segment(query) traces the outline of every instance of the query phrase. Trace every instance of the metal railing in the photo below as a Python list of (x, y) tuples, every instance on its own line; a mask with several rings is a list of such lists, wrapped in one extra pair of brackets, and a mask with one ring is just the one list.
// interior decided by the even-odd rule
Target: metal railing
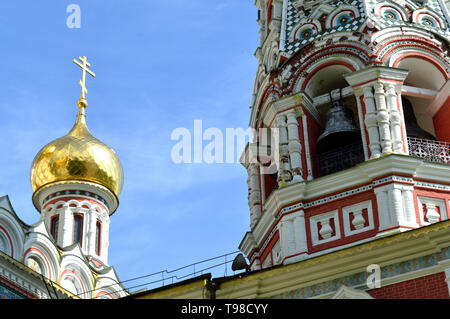
[(356, 143), (350, 144), (343, 147), (316, 155), (315, 162), (315, 177), (320, 177), (350, 168), (364, 161), (364, 153), (362, 143), (358, 142)]
[(231, 270), (231, 265), (229, 265), (240, 252), (240, 250), (227, 254), (204, 260), (172, 270), (165, 270), (127, 280), (121, 282), (128, 292), (132, 293), (137, 291), (155, 289), (169, 284), (173, 284), (178, 282), (208, 273), (210, 273), (214, 276), (223, 276), (223, 277), (242, 272), (240, 271), (236, 271)]
[(408, 141), (409, 155), (426, 159), (428, 161), (447, 164), (450, 164), (450, 143), (410, 137), (408, 137)]

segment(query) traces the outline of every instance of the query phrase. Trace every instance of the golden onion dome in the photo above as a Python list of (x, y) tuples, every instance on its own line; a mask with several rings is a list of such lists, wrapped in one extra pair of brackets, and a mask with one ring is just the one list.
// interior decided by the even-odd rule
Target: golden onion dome
[(31, 169), (31, 182), (34, 193), (46, 186), (56, 182), (69, 181), (85, 181), (99, 184), (107, 188), (117, 197), (118, 197), (122, 189), (123, 183), (123, 171), (121, 163), (115, 151), (91, 135), (86, 125), (85, 114), (85, 108), (88, 103), (84, 100), (79, 100), (78, 105), (79, 110), (76, 121), (70, 132), (66, 135), (51, 142), (44, 146), (34, 158)]

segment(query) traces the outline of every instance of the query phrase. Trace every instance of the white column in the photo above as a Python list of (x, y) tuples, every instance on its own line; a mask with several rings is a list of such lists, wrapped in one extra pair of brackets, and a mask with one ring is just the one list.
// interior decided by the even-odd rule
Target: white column
[(103, 221), (102, 226), (101, 247), (102, 247), (101, 251), (101, 255), (102, 261), (106, 264), (108, 264), (107, 260), (108, 260), (109, 237), (109, 232), (110, 220), (108, 216), (107, 219)]
[(296, 182), (303, 181), (303, 176), (302, 178), (303, 172), (302, 168), (301, 151), (302, 149), (299, 137), (297, 117), (295, 111), (291, 110), (287, 115), (288, 139), (288, 148), (291, 162), (292, 182)]
[(401, 129), (401, 116), (398, 110), (397, 101), (397, 96), (395, 88), (392, 83), (385, 84), (386, 90), (386, 96), (387, 108), (390, 113), (390, 124), (392, 139), (392, 148), (395, 153), (403, 153), (403, 145)]
[(359, 88), (358, 90), (355, 90), (355, 96), (357, 103), (358, 118), (359, 120), (362, 141), (364, 154), (366, 162), (369, 159), (367, 146), (366, 133), (364, 127), (364, 122), (361, 104), (360, 99), (362, 92)]
[(295, 244), (294, 225), (292, 219), (288, 216), (283, 216), (278, 225), (280, 234), (280, 245), (283, 259), (295, 253)]
[(384, 87), (382, 83), (377, 83), (374, 85), (375, 93), (375, 98), (377, 109), (377, 116), (378, 126), (380, 134), (380, 139), (382, 150), (382, 154), (388, 153), (392, 152), (392, 143), (390, 129), (390, 122), (389, 113), (386, 106), (386, 101), (385, 96)]
[(288, 236), (287, 239), (287, 249), (288, 255), (291, 255), (295, 253), (296, 244), (295, 241), (295, 237), (293, 220), (291, 219), (290, 219), (286, 221), (286, 227)]
[(401, 190), (394, 185), (394, 187), (388, 191), (388, 193), (389, 203), (391, 207), (391, 211), (394, 218), (394, 224), (396, 225), (400, 225), (404, 224), (404, 220), (403, 216), (404, 212), (403, 207), (402, 193)]
[(265, 197), (265, 188), (264, 173), (265, 175), (264, 169), (262, 165), (259, 165), (259, 169), (260, 189), (260, 205), (263, 206), (265, 202), (266, 198)]
[(95, 246), (96, 240), (97, 218), (94, 212), (91, 210), (85, 215), (89, 215), (88, 239), (88, 244), (87, 251), (89, 255), (94, 256), (96, 255), (96, 244)]
[(379, 226), (380, 230), (386, 229), (387, 228), (392, 225), (392, 220), (390, 215), (390, 211), (388, 203), (388, 197), (387, 192), (383, 189), (379, 188), (375, 188), (374, 191), (376, 195), (377, 201), (378, 212), (379, 222)]
[(296, 213), (295, 214), (293, 222), (294, 224), (294, 230), (296, 246), (296, 252), (298, 253), (307, 252), (307, 245), (306, 228), (304, 212), (303, 210)]
[(287, 246), (288, 238), (288, 233), (286, 223), (288, 223), (284, 220), (280, 220), (280, 221), (277, 226), (279, 233), (280, 239), (280, 244), (282, 256), (283, 259), (287, 256), (289, 255), (288, 250), (288, 244)]
[(410, 226), (417, 227), (416, 214), (414, 203), (413, 192), (413, 188), (412, 186), (407, 189), (404, 188), (402, 191), (403, 202), (404, 206), (405, 216), (406, 221)]
[(251, 163), (249, 166), (249, 185), (250, 189), (249, 200), (251, 219), (251, 227), (252, 229), (259, 219), (261, 214), (260, 215), (261, 209), (260, 205), (261, 195), (259, 185), (259, 163)]
[(279, 164), (280, 165), (279, 170), (278, 182), (279, 186), (283, 186), (291, 180), (290, 171), (290, 165), (288, 145), (288, 138), (286, 124), (286, 117), (283, 115), (277, 115), (277, 123), (279, 131), (279, 140), (280, 144), (279, 151), (279, 157), (280, 155)]
[(309, 181), (313, 179), (312, 174), (312, 168), (310, 151), (309, 142), (308, 130), (307, 123), (307, 117), (306, 115), (302, 115), (302, 121), (303, 131), (304, 141), (305, 153), (307, 169), (307, 180)]
[(377, 118), (376, 113), (376, 108), (374, 100), (373, 91), (372, 87), (368, 86), (363, 88), (364, 96), (364, 101), (366, 109), (365, 122), (368, 131), (369, 137), (369, 148), (371, 152), (370, 158), (377, 158), (381, 155), (380, 141)]
[(61, 213), (62, 223), (61, 222), (60, 225), (62, 231), (62, 235), (60, 241), (59, 239), (61, 247), (66, 247), (72, 245), (73, 243), (73, 216), (71, 208), (70, 208), (68, 203), (65, 203), (63, 206), (64, 211)]

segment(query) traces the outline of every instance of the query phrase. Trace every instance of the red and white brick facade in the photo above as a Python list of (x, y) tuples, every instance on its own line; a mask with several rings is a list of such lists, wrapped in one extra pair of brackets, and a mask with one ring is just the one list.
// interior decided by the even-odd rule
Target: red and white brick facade
[(440, 272), (435, 274), (421, 277), (382, 287), (367, 291), (373, 298), (380, 299), (446, 299), (450, 298), (448, 286), (446, 282), (446, 276), (444, 272)]
[[(449, 15), (443, 1), (428, 1), (425, 7), (418, 1), (382, 1), (375, 5), (368, 1), (274, 1), (258, 0), (261, 45), (255, 52), (259, 62), (251, 107), (250, 123), (257, 133), (254, 140), (245, 150), (241, 160), (249, 173), (249, 203), (251, 214), (251, 228), (239, 246), (247, 256), (253, 270), (295, 262), (448, 220), (450, 216), (450, 100)], [(325, 116), (332, 100), (340, 94), (346, 106), (353, 111), (361, 137), (361, 159), (348, 167), (328, 174), (318, 174), (316, 143), (325, 126)], [(448, 275), (443, 272), (368, 291), (374, 298), (448, 298)], [(403, 105), (404, 97), (411, 103), (418, 125), (436, 139), (412, 139), (408, 134)], [(263, 129), (277, 130), (279, 138), (266, 141), (262, 137)], [(278, 167), (276, 176), (265, 174), (269, 157)], [(424, 289), (429, 279), (436, 285), (436, 290)], [(260, 155), (261, 150), (267, 150), (267, 154)]]

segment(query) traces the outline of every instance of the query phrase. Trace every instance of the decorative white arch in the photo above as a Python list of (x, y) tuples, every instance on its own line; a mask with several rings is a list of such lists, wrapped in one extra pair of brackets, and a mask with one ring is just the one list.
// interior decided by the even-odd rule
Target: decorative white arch
[[(307, 94), (312, 98), (314, 97), (314, 93), (311, 92), (312, 83), (317, 80), (317, 73), (324, 69), (333, 67), (342, 68), (342, 70), (347, 70), (347, 72), (352, 72), (351, 68), (357, 71), (365, 67), (362, 61), (355, 57), (349, 56), (341, 56), (337, 57), (333, 55), (324, 58), (319, 60), (313, 63), (306, 68), (304, 72), (306, 74), (315, 74), (310, 77), (304, 76), (298, 79), (294, 86), (293, 93), (297, 93), (301, 91), (304, 86)], [(333, 78), (333, 73), (329, 74), (329, 79), (332, 80)], [(345, 80), (342, 76), (342, 80), (345, 81)]]
[(330, 29), (336, 27), (340, 25), (340, 19), (348, 15), (349, 16), (353, 19), (360, 17), (360, 14), (358, 8), (354, 6), (350, 5), (341, 5), (331, 12), (325, 22), (325, 27), (326, 29)]
[(446, 82), (448, 77), (449, 68), (447, 68), (447, 73), (442, 66), (446, 64), (440, 57), (428, 51), (414, 48), (402, 48), (393, 51), (388, 58), (388, 66), (410, 70), (406, 81), (411, 85), (427, 89), (439, 91)]
[(17, 220), (10, 213), (4, 209), (0, 207), (0, 240), (2, 244), (3, 252), (17, 260), (21, 260), (23, 252), (24, 231)]
[(126, 296), (127, 294), (123, 287), (115, 280), (113, 278), (107, 277), (100, 277), (97, 281), (95, 285), (96, 289), (94, 298), (99, 299), (118, 299), (118, 298)]
[(39, 263), (43, 275), (44, 275), (51, 280), (56, 281), (58, 277), (59, 269), (59, 261), (60, 255), (44, 224), (43, 219), (30, 228), (30, 232), (27, 234), (24, 245), (24, 249), (23, 260), (26, 265), (27, 263), (27, 259), (32, 258)]
[(412, 15), (412, 22), (421, 25), (433, 27), (437, 27), (442, 29), (445, 28), (445, 23), (443, 19), (435, 12), (425, 7), (414, 11)]
[[(408, 15), (405, 10), (402, 6), (392, 1), (385, 1), (383, 2), (378, 4), (374, 7), (374, 11), (376, 15), (384, 17), (390, 19), (395, 19), (403, 21), (408, 21)], [(390, 18), (387, 16), (390, 12), (391, 13), (395, 15), (394, 17)]]
[(92, 273), (88, 265), (82, 259), (80, 250), (75, 248), (75, 255), (70, 254), (64, 255), (61, 261), (61, 269), (59, 277), (59, 282), (62, 287), (68, 290), (77, 295), (81, 298), (85, 299), (89, 299), (93, 298), (93, 280)]
[(304, 31), (311, 30), (311, 36), (318, 33), (322, 32), (322, 28), (320, 22), (316, 19), (309, 19), (305, 21), (303, 20), (301, 21), (294, 27), (289, 36), (289, 42), (293, 42), (299, 40), (300, 40), (300, 36)]

